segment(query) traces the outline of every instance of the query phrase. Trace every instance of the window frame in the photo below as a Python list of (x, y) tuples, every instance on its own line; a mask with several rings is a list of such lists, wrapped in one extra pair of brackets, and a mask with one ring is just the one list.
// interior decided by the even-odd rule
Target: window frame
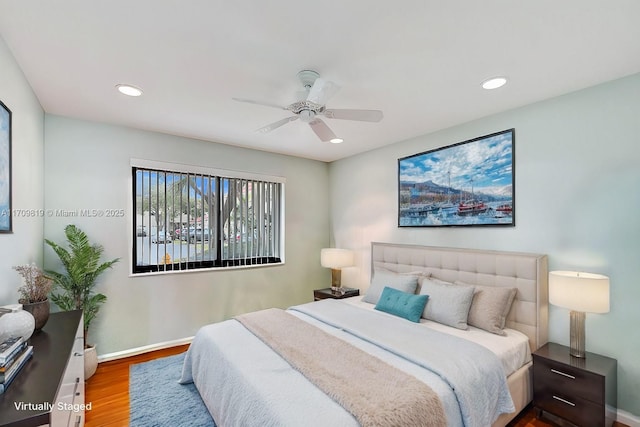
[[(285, 264), (285, 187), (286, 181), (284, 177), (201, 166), (170, 162), (131, 158), (130, 163), (130, 195), (129, 199), (131, 216), (128, 221), (130, 241), (130, 260), (129, 273), (131, 277), (150, 275), (180, 273), (187, 273), (244, 268), (256, 268), (277, 266)], [(215, 259), (196, 262), (186, 262), (167, 264), (165, 268), (160, 268), (161, 263), (153, 264), (148, 268), (141, 268), (137, 265), (137, 235), (136, 222), (137, 218), (136, 193), (136, 169), (146, 169), (177, 174), (188, 174), (192, 176), (200, 176), (215, 177), (216, 186), (215, 201), (209, 205), (215, 208), (214, 217), (215, 225), (213, 233), (209, 240), (215, 239), (211, 247), (215, 252)], [(223, 179), (264, 182), (278, 185), (279, 191), (274, 203), (278, 203), (277, 216), (277, 224), (273, 224), (275, 229), (273, 234), (277, 252), (273, 257), (256, 257), (262, 258), (262, 262), (246, 262), (253, 257), (222, 259), (222, 250), (224, 239), (219, 239), (223, 210), (220, 197)]]

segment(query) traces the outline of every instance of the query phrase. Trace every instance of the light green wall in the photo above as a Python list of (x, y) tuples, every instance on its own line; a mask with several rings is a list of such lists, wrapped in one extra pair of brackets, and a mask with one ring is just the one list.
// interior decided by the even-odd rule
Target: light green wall
[(0, 99), (12, 112), (12, 184), (13, 234), (0, 234), (0, 300), (0, 305), (17, 303), (18, 297), (17, 289), (21, 284), (20, 276), (13, 270), (12, 266), (35, 262), (42, 266), (42, 257), (43, 217), (38, 213), (43, 207), (43, 141), (44, 113), (32, 90), (2, 38), (0, 38)]
[[(609, 314), (587, 314), (587, 350), (611, 356), (618, 360), (619, 408), (634, 414), (640, 414), (640, 335), (636, 330), (640, 322), (640, 285), (640, 222), (637, 217), (640, 210), (640, 74), (402, 142), (380, 149), (332, 163), (330, 169), (331, 239), (340, 247), (357, 249), (359, 266), (343, 272), (343, 279), (364, 289), (369, 285), (370, 241), (377, 241), (548, 253), (551, 270), (566, 269), (596, 272), (611, 276), (611, 310)], [(516, 224), (513, 228), (397, 228), (397, 158), (515, 127)], [(550, 312), (550, 341), (568, 344), (569, 316), (567, 310), (552, 306)]]
[[(127, 216), (118, 218), (77, 217), (71, 218), (54, 215), (45, 219), (45, 237), (58, 242), (64, 241), (63, 229), (67, 223), (74, 223), (84, 230), (92, 240), (105, 246), (105, 260), (121, 256), (122, 261), (100, 278), (98, 290), (108, 296), (108, 300), (101, 310), (89, 333), (89, 342), (97, 344), (100, 355), (192, 336), (202, 325), (223, 320), (237, 314), (275, 306), (284, 307), (313, 300), (312, 290), (329, 281), (329, 272), (319, 264), (320, 249), (328, 244), (328, 167), (325, 163), (190, 139), (61, 117), (45, 115), (45, 208), (54, 212), (81, 209), (124, 209)], [(130, 197), (131, 181), (130, 158), (148, 159), (285, 177), (286, 263), (282, 266), (221, 271), (178, 273), (137, 277), (129, 277), (131, 221)], [(45, 251), (45, 264), (50, 268), (58, 266), (56, 257), (48, 247)]]

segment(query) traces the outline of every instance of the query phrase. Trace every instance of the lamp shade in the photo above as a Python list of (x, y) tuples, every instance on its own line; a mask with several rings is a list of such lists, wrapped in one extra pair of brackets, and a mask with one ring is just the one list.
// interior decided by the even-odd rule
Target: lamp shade
[(553, 271), (549, 273), (549, 303), (575, 311), (594, 313), (608, 313), (610, 308), (609, 290), (610, 284), (607, 276), (597, 274), (571, 271)]
[(354, 265), (354, 253), (351, 251), (346, 249), (330, 248), (321, 249), (321, 265), (326, 268), (337, 269), (348, 267)]

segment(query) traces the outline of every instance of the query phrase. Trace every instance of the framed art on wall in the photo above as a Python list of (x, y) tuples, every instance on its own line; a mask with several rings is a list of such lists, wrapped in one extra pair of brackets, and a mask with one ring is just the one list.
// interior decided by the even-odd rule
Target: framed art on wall
[(398, 159), (398, 227), (489, 226), (515, 226), (515, 186), (514, 155), (515, 129), (510, 129)]
[(5, 104), (0, 101), (0, 233), (12, 233), (11, 201), (11, 111), (7, 108)]

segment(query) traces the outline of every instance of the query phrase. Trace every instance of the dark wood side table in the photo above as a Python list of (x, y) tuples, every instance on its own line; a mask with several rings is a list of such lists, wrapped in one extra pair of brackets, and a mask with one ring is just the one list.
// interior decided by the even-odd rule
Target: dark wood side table
[(586, 358), (577, 358), (570, 355), (568, 347), (553, 343), (548, 343), (533, 353), (533, 403), (539, 418), (546, 412), (560, 418), (557, 422), (568, 421), (572, 425), (588, 427), (610, 427), (616, 419), (617, 394), (617, 360), (587, 351)]
[(335, 299), (340, 299), (352, 297), (361, 295), (358, 288), (353, 288), (341, 287), (342, 291), (332, 291), (331, 288), (327, 288), (314, 290), (314, 301), (330, 298)]

